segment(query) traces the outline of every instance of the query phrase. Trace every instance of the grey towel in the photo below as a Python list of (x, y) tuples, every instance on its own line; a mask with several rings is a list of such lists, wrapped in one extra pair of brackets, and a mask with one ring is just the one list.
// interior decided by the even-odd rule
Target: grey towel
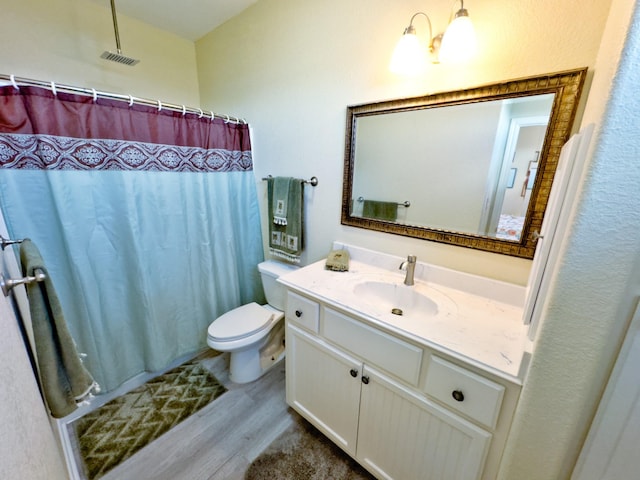
[(38, 269), (47, 276), (43, 282), (33, 282), (27, 285), (27, 289), (40, 381), (47, 405), (53, 417), (60, 418), (73, 412), (81, 401), (97, 386), (92, 377), (85, 368), (79, 356), (74, 342), (68, 330), (61, 306), (50, 277), (46, 269), (39, 250), (28, 238), (21, 243), (20, 256), (24, 275), (35, 276)]
[[(268, 178), (268, 196), (269, 244), (271, 254), (293, 262), (300, 262), (300, 255), (303, 249), (303, 193), (302, 180), (288, 177)], [(284, 213), (284, 217), (276, 214), (276, 210), (280, 214)], [(283, 192), (285, 185), (287, 190)]]

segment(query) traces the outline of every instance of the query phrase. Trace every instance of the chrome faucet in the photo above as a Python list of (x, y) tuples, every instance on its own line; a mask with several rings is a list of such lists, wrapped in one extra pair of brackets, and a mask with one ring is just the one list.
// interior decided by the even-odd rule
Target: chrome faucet
[(406, 270), (406, 274), (404, 284), (410, 286), (414, 285), (414, 275), (417, 257), (414, 255), (408, 255), (407, 260), (402, 262), (399, 268), (401, 270)]

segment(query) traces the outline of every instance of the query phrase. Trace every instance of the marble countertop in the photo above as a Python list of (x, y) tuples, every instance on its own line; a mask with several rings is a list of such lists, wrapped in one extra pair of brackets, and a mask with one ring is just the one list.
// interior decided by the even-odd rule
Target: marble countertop
[[(359, 261), (352, 258), (348, 272), (337, 272), (326, 270), (324, 260), (315, 263), (280, 277), (279, 281), (291, 289), (315, 298), (324, 303), (360, 317), (364, 321), (428, 347), (441, 351), (517, 383), (521, 383), (530, 349), (530, 343), (527, 337), (527, 326), (522, 322), (523, 308), (519, 304), (523, 287), (497, 284), (487, 279), (490, 288), (473, 288), (473, 283), (482, 283), (482, 279), (457, 272), (447, 274), (448, 282), (439, 283), (428, 280), (439, 275), (429, 273), (431, 266), (416, 269), (416, 281), (414, 287), (403, 286), (404, 272), (380, 267), (385, 265), (385, 261)], [(377, 302), (369, 296), (353, 292), (362, 282), (389, 282), (397, 285), (399, 289), (414, 289), (434, 300), (438, 306), (436, 315), (404, 316), (393, 315), (383, 302)]]

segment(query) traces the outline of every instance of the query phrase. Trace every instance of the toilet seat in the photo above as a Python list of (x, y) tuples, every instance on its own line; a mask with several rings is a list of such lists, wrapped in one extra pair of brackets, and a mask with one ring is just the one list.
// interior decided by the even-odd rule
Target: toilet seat
[(222, 341), (227, 342), (242, 339), (253, 335), (269, 327), (277, 313), (272, 310), (253, 302), (234, 309), (217, 318), (208, 328), (208, 337), (215, 341)]

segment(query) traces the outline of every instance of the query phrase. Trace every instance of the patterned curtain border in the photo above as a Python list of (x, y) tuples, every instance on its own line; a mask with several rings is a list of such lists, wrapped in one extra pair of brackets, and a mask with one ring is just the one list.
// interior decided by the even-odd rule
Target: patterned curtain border
[(180, 172), (218, 172), (249, 171), (253, 169), (252, 156), (251, 151), (237, 151), (145, 143), (106, 139), (84, 139), (46, 135), (16, 134), (0, 134), (0, 168), (54, 170), (122, 170)]

